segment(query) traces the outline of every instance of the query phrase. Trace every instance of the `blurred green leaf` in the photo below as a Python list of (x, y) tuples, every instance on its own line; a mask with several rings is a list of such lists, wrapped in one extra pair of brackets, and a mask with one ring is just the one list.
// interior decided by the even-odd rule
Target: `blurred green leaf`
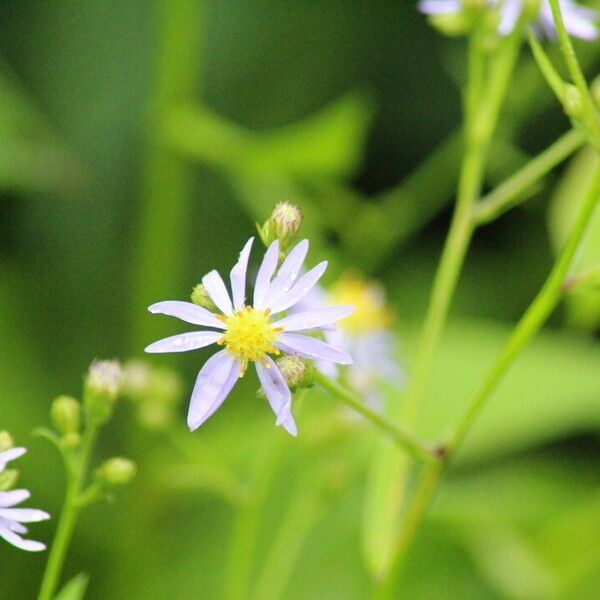
[(71, 579), (60, 591), (55, 597), (55, 600), (83, 600), (89, 581), (89, 576), (84, 573), (80, 573)]
[[(518, 358), (475, 424), (458, 455), (458, 460), (479, 461), (507, 453), (514, 453), (541, 443), (580, 431), (591, 430), (600, 427), (600, 346), (585, 337), (578, 337), (567, 333), (545, 330), (539, 334)], [(427, 438), (438, 439), (446, 434), (466, 408), (486, 372), (511, 331), (511, 325), (473, 319), (452, 322), (444, 336), (435, 360), (431, 381), (421, 415), (419, 430)]]
[(166, 127), (165, 134), (174, 147), (192, 158), (213, 164), (233, 172), (266, 173), (274, 175), (293, 177), (326, 177), (343, 178), (353, 174), (361, 161), (364, 143), (373, 112), (372, 104), (366, 95), (354, 92), (347, 94), (317, 113), (302, 120), (274, 130), (250, 130), (226, 120), (202, 107), (179, 107), (174, 109)]
[[(595, 151), (590, 147), (585, 147), (571, 161), (565, 174), (553, 193), (549, 216), (549, 227), (552, 244), (556, 254), (560, 251), (590, 184), (593, 174), (600, 165), (600, 159)], [(576, 293), (571, 294), (566, 298), (567, 318), (569, 323), (583, 329), (594, 330), (600, 325), (600, 298), (596, 292), (580, 288)], [(571, 270), (575, 276), (597, 266), (600, 262), (600, 211), (597, 210), (591, 222), (578, 254)]]

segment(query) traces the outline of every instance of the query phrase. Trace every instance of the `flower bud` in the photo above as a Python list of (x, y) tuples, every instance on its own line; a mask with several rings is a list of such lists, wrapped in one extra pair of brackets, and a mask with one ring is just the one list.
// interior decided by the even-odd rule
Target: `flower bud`
[(262, 227), (258, 227), (259, 233), (263, 242), (267, 246), (275, 240), (279, 240), (281, 249), (285, 250), (293, 243), (297, 235), (302, 224), (302, 214), (300, 208), (296, 205), (289, 202), (280, 202), (275, 206), (271, 215)]
[(79, 432), (70, 432), (65, 434), (61, 437), (60, 442), (61, 446), (67, 450), (74, 450), (80, 445), (81, 441), (81, 436)]
[(203, 284), (199, 282), (193, 289), (191, 295), (191, 301), (197, 305), (213, 312), (214, 312), (218, 309), (208, 294)]
[(145, 427), (155, 430), (163, 429), (171, 423), (175, 417), (175, 409), (182, 395), (183, 387), (180, 378), (174, 371), (164, 368), (155, 368), (140, 360), (128, 362), (124, 370), (124, 393), (137, 404), (138, 418)]
[(564, 93), (563, 104), (565, 112), (571, 117), (576, 118), (580, 118), (582, 115), (582, 100), (581, 95), (577, 87), (571, 84), (565, 84), (564, 89)]
[(137, 468), (134, 462), (129, 459), (121, 457), (113, 457), (104, 462), (96, 471), (96, 476), (106, 485), (110, 487), (122, 486), (128, 484), (136, 474)]
[(18, 477), (18, 471), (13, 469), (9, 469), (0, 472), (0, 492), (8, 490), (14, 487), (17, 481)]
[(115, 360), (103, 360), (92, 363), (85, 380), (85, 388), (84, 401), (87, 411), (88, 416), (98, 424), (106, 422), (111, 417), (113, 405), (122, 388), (123, 378), (123, 373), (122, 368), (119, 362)]
[(0, 452), (8, 450), (14, 446), (14, 440), (12, 436), (8, 432), (3, 430), (4, 431), (0, 431)]
[(63, 395), (55, 399), (52, 404), (50, 413), (52, 421), (57, 431), (62, 434), (68, 434), (80, 431), (81, 419), (81, 408), (79, 402), (74, 398)]
[(312, 387), (314, 384), (314, 366), (298, 355), (292, 354), (286, 354), (278, 359), (276, 363), (280, 370), (290, 389), (294, 391), (300, 388)]

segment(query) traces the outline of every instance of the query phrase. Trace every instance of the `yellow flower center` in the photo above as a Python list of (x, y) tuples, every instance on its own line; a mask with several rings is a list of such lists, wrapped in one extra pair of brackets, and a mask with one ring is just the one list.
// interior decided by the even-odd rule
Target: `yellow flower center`
[(362, 334), (370, 330), (387, 328), (393, 322), (393, 315), (385, 303), (385, 296), (383, 288), (377, 284), (368, 282), (355, 274), (344, 274), (331, 289), (332, 304), (349, 304), (355, 306), (355, 311), (339, 322), (338, 327), (355, 334)]
[(218, 343), (225, 346), (232, 355), (243, 363), (241, 377), (245, 370), (245, 366), (249, 361), (262, 360), (267, 353), (279, 354), (277, 348), (273, 345), (280, 328), (274, 328), (269, 320), (270, 311), (257, 310), (249, 306), (223, 318), (226, 325), (225, 333)]

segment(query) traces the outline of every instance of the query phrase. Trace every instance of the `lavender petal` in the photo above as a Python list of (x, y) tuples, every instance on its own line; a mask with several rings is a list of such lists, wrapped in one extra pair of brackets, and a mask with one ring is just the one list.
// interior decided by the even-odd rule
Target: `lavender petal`
[(271, 243), (266, 252), (258, 272), (255, 286), (253, 307), (259, 309), (264, 309), (267, 296), (269, 291), (271, 279), (276, 269), (279, 258), (279, 241), (276, 240)]
[(149, 312), (156, 314), (162, 314), (175, 317), (188, 323), (198, 325), (221, 329), (225, 329), (225, 324), (212, 313), (206, 309), (189, 302), (177, 301), (162, 301), (154, 304), (148, 307)]
[(222, 332), (206, 331), (200, 331), (196, 332), (190, 332), (176, 335), (161, 339), (149, 345), (145, 348), (145, 352), (150, 353), (158, 353), (181, 352), (193, 350), (205, 347), (216, 342), (223, 337)]
[(318, 339), (303, 335), (288, 333), (284, 333), (279, 336), (279, 345), (285, 346), (284, 350), (289, 352), (289, 348), (292, 351), (310, 359), (324, 360), (340, 364), (349, 365), (353, 363), (352, 357), (348, 354)]
[(229, 294), (219, 273), (215, 269), (202, 278), (202, 282), (210, 298), (223, 314), (230, 315), (233, 313), (233, 308)]
[(355, 310), (355, 306), (345, 305), (327, 307), (299, 312), (300, 313), (293, 314), (273, 323), (273, 327), (281, 327), (286, 331), (299, 331), (322, 327), (330, 324), (350, 314)]
[(211, 357), (204, 365), (199, 373), (193, 390), (187, 418), (188, 428), (193, 431), (201, 425), (218, 409), (233, 387), (238, 378), (240, 367), (239, 362), (230, 355), (226, 350), (222, 350)]
[(248, 240), (240, 254), (238, 261), (231, 271), (230, 274), (230, 278), (233, 302), (233, 306), (236, 311), (243, 308), (245, 300), (246, 280), (247, 266), (254, 238), (254, 236)]
[(270, 308), (273, 314), (286, 310), (304, 298), (309, 293), (319, 280), (325, 271), (328, 265), (327, 261), (323, 261), (300, 278), (293, 287), (279, 298)]
[(281, 425), (293, 436), (297, 436), (297, 428), (291, 410), (291, 393), (279, 369), (273, 360), (269, 357), (265, 355), (268, 367), (259, 361), (255, 361), (256, 371), (262, 387), (265, 393), (273, 411), (277, 418), (276, 425)]

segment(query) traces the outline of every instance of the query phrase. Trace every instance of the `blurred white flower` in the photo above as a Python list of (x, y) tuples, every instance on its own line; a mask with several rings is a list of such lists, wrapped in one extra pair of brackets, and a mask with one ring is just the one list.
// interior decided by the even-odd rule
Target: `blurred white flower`
[[(399, 365), (396, 354), (397, 339), (390, 327), (393, 320), (393, 315), (387, 306), (383, 287), (375, 283), (366, 281), (355, 273), (346, 273), (327, 291), (317, 286), (296, 309), (303, 310), (315, 305), (346, 303), (352, 304), (356, 309), (354, 313), (339, 323), (337, 327), (321, 328), (328, 343), (348, 353), (353, 359), (353, 363), (344, 373), (350, 384), (364, 396), (368, 403), (375, 407), (381, 407), (381, 388), (382, 384), (398, 388), (404, 381), (404, 374)], [(338, 368), (333, 364), (317, 360), (317, 368), (330, 377), (339, 376)]]
[[(570, 35), (588, 41), (596, 39), (598, 35), (596, 24), (600, 17), (600, 13), (592, 9), (582, 6), (573, 0), (559, 0), (561, 12), (566, 29)], [(488, 0), (480, 4), (499, 11), (500, 19), (498, 30), (500, 34), (507, 35), (512, 32), (520, 16), (525, 5), (525, 0)], [(418, 5), (420, 11), (431, 16), (459, 14), (467, 5), (474, 6), (474, 1), (454, 0), (421, 0)], [(545, 35), (551, 39), (555, 39), (557, 34), (550, 4), (548, 0), (542, 0), (537, 17), (532, 23), (533, 30), (539, 35)]]

